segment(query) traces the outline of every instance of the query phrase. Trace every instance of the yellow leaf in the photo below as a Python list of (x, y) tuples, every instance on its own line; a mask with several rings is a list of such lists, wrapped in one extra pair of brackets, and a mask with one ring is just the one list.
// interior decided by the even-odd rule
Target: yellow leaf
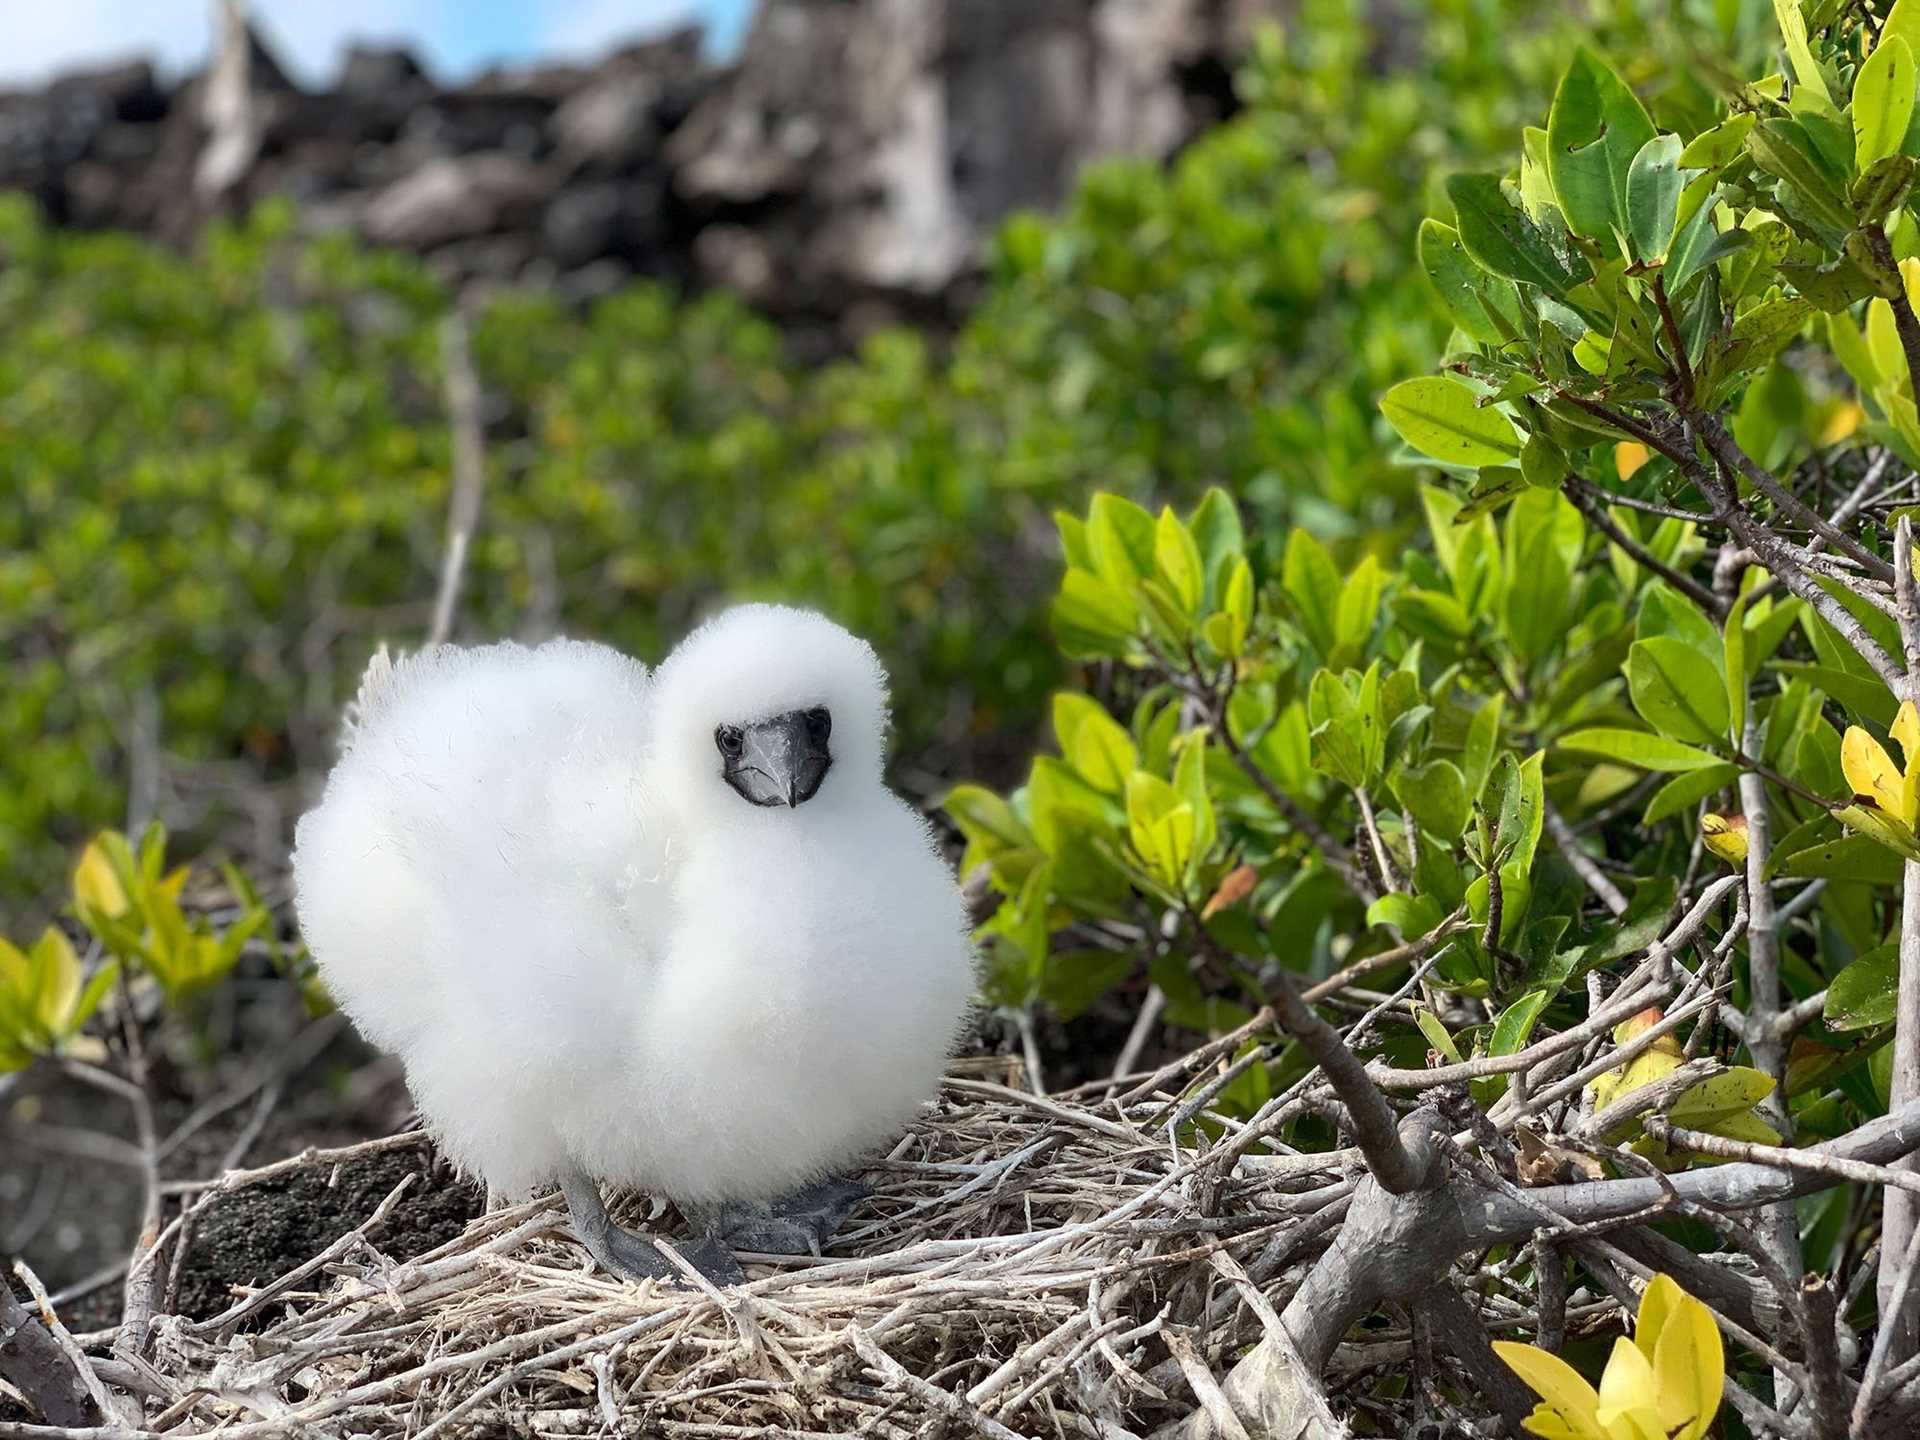
[(1645, 1355), (1627, 1338), (1618, 1336), (1601, 1380), (1595, 1417), (1602, 1428), (1618, 1440), (1664, 1440), (1653, 1367)]
[(1634, 442), (1618, 442), (1615, 447), (1614, 455), (1617, 475), (1622, 480), (1627, 480), (1649, 461), (1651, 453), (1647, 446)]
[(1920, 841), (1912, 827), (1902, 824), (1877, 807), (1857, 805), (1836, 808), (1833, 813), (1843, 824), (1909, 859), (1920, 861)]
[(1772, 1093), (1775, 1084), (1772, 1078), (1752, 1067), (1736, 1066), (1721, 1074), (1709, 1077), (1688, 1089), (1671, 1108), (1673, 1123), (1684, 1128), (1705, 1130), (1714, 1128), (1721, 1121), (1751, 1111), (1754, 1105)]
[(1764, 1145), (1778, 1145), (1782, 1139), (1781, 1134), (1754, 1113), (1749, 1111), (1719, 1119), (1704, 1127), (1708, 1132), (1729, 1139)]
[(1843, 401), (1836, 404), (1827, 417), (1819, 433), (1819, 440), (1822, 445), (1835, 444), (1851, 436), (1865, 419), (1865, 413), (1861, 406), (1851, 401)]
[(1706, 849), (1738, 868), (1745, 865), (1749, 846), (1747, 821), (1744, 815), (1724, 816), (1708, 812), (1701, 819), (1701, 832)]
[(127, 896), (100, 840), (96, 839), (85, 848), (75, 869), (72, 881), (74, 899), (79, 906), (88, 907), (109, 918), (118, 917), (129, 909)]
[(3, 938), (0, 938), (0, 985), (23, 996), (28, 986), (29, 970), (27, 959), (19, 949)]
[(50, 925), (33, 948), (33, 957), (41, 967), (41, 988), (34, 1002), (38, 1017), (47, 1030), (56, 1034), (65, 1028), (64, 1022), (78, 1000), (81, 988), (80, 963), (69, 941), (59, 929)]
[(1868, 349), (1880, 374), (1891, 377), (1905, 377), (1907, 373), (1904, 363), (1904, 351), (1900, 342), (1889, 302), (1881, 297), (1869, 302), (1866, 318), (1865, 335)]
[(1911, 700), (1902, 703), (1890, 731), (1890, 737), (1901, 746), (1907, 770), (1911, 772), (1920, 772), (1920, 716)]
[(1675, 1440), (1701, 1440), (1713, 1422), (1721, 1402), (1725, 1369), (1723, 1342), (1705, 1304), (1675, 1288), (1677, 1297), (1656, 1338), (1653, 1363), (1661, 1426)]
[[(1570, 1366), (1556, 1356), (1534, 1346), (1504, 1341), (1493, 1341), (1492, 1346), (1499, 1358), (1542, 1398), (1543, 1403), (1526, 1422), (1528, 1429), (1551, 1440), (1612, 1440), (1596, 1419), (1599, 1398), (1593, 1387)], [(1556, 1430), (1541, 1424), (1544, 1411), (1547, 1419), (1560, 1422), (1564, 1429)]]
[[(1665, 1017), (1665, 1011), (1657, 1005), (1647, 1007), (1616, 1026), (1611, 1034), (1617, 1045), (1625, 1045), (1661, 1022)], [(1664, 1042), (1656, 1040), (1656, 1045)]]
[(1633, 1339), (1650, 1363), (1655, 1360), (1659, 1336), (1686, 1295), (1672, 1278), (1662, 1272), (1652, 1277), (1642, 1295)]
[(1880, 743), (1861, 727), (1850, 725), (1843, 738), (1841, 758), (1843, 773), (1855, 795), (1869, 800), (1893, 817), (1911, 825), (1914, 817), (1901, 811), (1904, 775), (1893, 763)]

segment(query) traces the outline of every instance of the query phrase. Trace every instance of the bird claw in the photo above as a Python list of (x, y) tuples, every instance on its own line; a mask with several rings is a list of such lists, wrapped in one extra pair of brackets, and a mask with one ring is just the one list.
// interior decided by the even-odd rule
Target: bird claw
[(623, 1279), (636, 1282), (648, 1280), (679, 1280), (680, 1274), (676, 1267), (648, 1237), (608, 1224), (603, 1230), (582, 1234), (583, 1242), (595, 1261), (605, 1270)]
[[(766, 1254), (817, 1256), (851, 1211), (871, 1193), (867, 1186), (851, 1177), (829, 1176), (760, 1206), (731, 1203), (692, 1211), (690, 1215), (704, 1232), (698, 1239), (675, 1244), (676, 1254), (715, 1287), (744, 1283), (745, 1274), (733, 1253), (735, 1249)], [(577, 1234), (596, 1262), (607, 1272), (631, 1281), (662, 1280), (677, 1284), (686, 1283), (683, 1273), (651, 1238), (625, 1230), (611, 1222), (595, 1185), (578, 1171), (563, 1174), (561, 1184)]]
[[(680, 1286), (687, 1283), (683, 1272), (650, 1237), (625, 1230), (612, 1222), (593, 1180), (575, 1168), (561, 1173), (560, 1183), (577, 1235), (595, 1261), (606, 1271), (629, 1281), (663, 1280)], [(710, 1235), (676, 1247), (678, 1254), (702, 1276), (715, 1285), (732, 1285), (744, 1281), (744, 1272), (724, 1244)]]
[[(682, 1258), (704, 1278), (717, 1287), (726, 1287), (744, 1283), (746, 1279), (745, 1273), (732, 1251), (724, 1241), (712, 1235), (707, 1235), (695, 1241), (676, 1243), (675, 1248)], [(676, 1275), (676, 1281), (685, 1279)]]
[(851, 1177), (831, 1176), (777, 1198), (768, 1206), (724, 1205), (702, 1215), (708, 1232), (735, 1249), (767, 1254), (817, 1256), (853, 1209), (871, 1193), (868, 1187)]

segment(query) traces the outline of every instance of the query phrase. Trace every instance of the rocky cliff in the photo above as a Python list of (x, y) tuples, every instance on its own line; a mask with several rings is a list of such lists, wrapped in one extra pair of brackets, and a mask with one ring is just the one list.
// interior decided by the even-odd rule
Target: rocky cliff
[(126, 228), (185, 243), (210, 216), (241, 211), (271, 195), (292, 198), (310, 228), (347, 227), (374, 243), (416, 249), (457, 281), (532, 280), (588, 297), (637, 274), (733, 289), (819, 345), (839, 346), (876, 323), (902, 319), (940, 325), (963, 306), (985, 233), (1012, 208), (1055, 204), (1084, 164), (1119, 152), (1164, 157), (1232, 107), (1230, 72), (1255, 22), (1282, 0), (764, 0), (738, 61), (727, 68), (706, 64), (693, 31), (624, 49), (596, 64), (497, 71), (460, 85), (440, 85), (403, 51), (354, 50), (326, 90), (296, 86), (233, 10), (224, 42), (207, 71), (167, 85), (144, 63), (70, 76), (32, 93), (0, 94), (0, 187), (27, 190), (62, 224)]

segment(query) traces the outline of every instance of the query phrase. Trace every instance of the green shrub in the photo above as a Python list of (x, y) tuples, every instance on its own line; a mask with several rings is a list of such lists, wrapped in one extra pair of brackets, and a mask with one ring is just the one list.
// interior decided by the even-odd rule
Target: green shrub
[[(1535, 107), (1570, 31), (1557, 4), (1452, 0), (1426, 8), (1416, 31), (1375, 32), (1345, 4), (1314, 0), (1288, 36), (1268, 35), (1240, 80), (1247, 109), (1163, 170), (1131, 162), (1096, 168), (1058, 220), (1015, 219), (996, 245), (981, 309), (947, 348), (891, 333), (818, 373), (791, 365), (774, 330), (722, 295), (687, 301), (640, 284), (578, 315), (541, 296), (491, 297), (472, 324), (472, 355), (488, 397), (488, 486), (457, 634), (479, 639), (557, 625), (657, 658), (708, 601), (726, 591), (820, 604), (873, 639), (894, 670), (904, 778), (1006, 770), (1026, 749), (1061, 669), (1044, 633), (1052, 506), (1106, 487), (1192, 500), (1216, 481), (1245, 497), (1264, 526), (1295, 517), (1346, 546), (1390, 551), (1411, 517), (1409, 473), (1384, 457), (1371, 395), (1436, 356), (1446, 325), (1411, 246), (1426, 169), (1473, 158)], [(182, 842), (269, 850), (329, 751), (334, 714), (375, 643), (423, 635), (444, 535), (449, 455), (439, 345), (449, 297), (414, 260), (296, 236), (283, 210), (208, 234), (192, 258), (124, 238), (52, 232), (17, 200), (0, 207), (0, 596), (0, 910), (39, 912), (73, 849), (98, 826), (123, 823), (136, 770)], [(1625, 43), (1644, 33), (1629, 9), (1617, 23)]]
[[(1643, 954), (1727, 863), (1791, 904), (1789, 924), (1718, 906), (1688, 967), (1732, 966), (1753, 1064), (1732, 1069), (1692, 1109), (1694, 1128), (1766, 1140), (1790, 1119), (1802, 1137), (1833, 1135), (1885, 1109), (1902, 861), (1914, 855), (1918, 767), (1895, 765), (1876, 737), (1920, 745), (1920, 727), (1895, 704), (1905, 685), (1892, 585), (1898, 500), (1920, 456), (1905, 334), (1920, 342), (1910, 298), (1920, 281), (1910, 195), (1920, 131), (1859, 64), (1861, 26), (1831, 12), (1789, 87), (1776, 74), (1703, 109), (1687, 92), (1643, 102), (1591, 52), (1579, 50), (1516, 168), (1449, 179), (1450, 208), (1420, 226), (1417, 249), (1455, 320), (1441, 373), (1387, 387), (1379, 406), (1407, 444), (1426, 535), (1393, 562), (1343, 563), (1305, 528), (1252, 530), (1220, 491), (1185, 518), (1109, 495), (1056, 517), (1067, 565), (1051, 611), (1061, 650), (1111, 676), (1094, 694), (1055, 697), (1055, 744), (1010, 795), (962, 785), (945, 804), (1002, 899), (983, 931), (993, 1004), (1069, 1015), (1143, 968), (1173, 1025), (1219, 1034), (1248, 1022), (1288, 971), (1319, 977), (1387, 954), (1389, 987), (1424, 953), (1429, 1003), (1374, 1046), (1391, 1064), (1420, 1068), (1427, 1054), (1505, 1056), (1587, 1014), (1586, 977)], [(1255, 1105), (1305, 1063), (1293, 1048), (1240, 1076), (1222, 1104)], [(1610, 1083), (1618, 1094), (1680, 1064), (1676, 1044)], [(1845, 1205), (1822, 1207), (1819, 1243), (1839, 1241)], [(1483, 1105), (1504, 1093), (1501, 1074), (1475, 1083)], [(1811, 998), (1791, 1026), (1775, 1027), (1783, 1006)]]

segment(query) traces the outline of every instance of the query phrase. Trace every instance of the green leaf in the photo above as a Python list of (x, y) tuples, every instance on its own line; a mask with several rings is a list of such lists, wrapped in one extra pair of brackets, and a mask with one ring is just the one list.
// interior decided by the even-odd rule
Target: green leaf
[[(1903, 204), (1912, 190), (1916, 173), (1916, 162), (1913, 156), (1893, 155), (1878, 161), (1850, 187), (1849, 196), (1863, 225), (1878, 223), (1891, 211)], [(1836, 274), (1845, 277), (1855, 300), (1873, 292), (1876, 287), (1863, 271), (1848, 258), (1834, 262)], [(1836, 305), (1823, 305), (1823, 309), (1838, 309)]]
[(1743, 744), (1748, 702), (1745, 622), (1746, 598), (1743, 594), (1733, 605), (1723, 624), (1724, 645), (1723, 665), (1729, 710), (1728, 738), (1735, 748)]
[(1117, 796), (1122, 792), (1127, 776), (1136, 768), (1138, 755), (1130, 734), (1105, 709), (1084, 695), (1064, 692), (1054, 697), (1053, 714), (1056, 733), (1066, 760), (1081, 777), (1100, 792)]
[(1282, 565), (1282, 590), (1293, 602), (1296, 614), (1310, 642), (1323, 658), (1331, 655), (1337, 646), (1336, 618), (1341, 586), (1338, 574), (1324, 546), (1305, 529), (1296, 527), (1289, 535)]
[(1416, 1024), (1431, 1046), (1451, 1063), (1457, 1064), (1462, 1063), (1461, 1054), (1455, 1042), (1439, 1018), (1429, 1009), (1422, 1005), (1416, 1005), (1413, 1010)]
[(1379, 603), (1384, 577), (1376, 558), (1370, 554), (1363, 557), (1342, 586), (1335, 613), (1334, 633), (1336, 649), (1342, 663), (1350, 658), (1357, 659), (1379, 619)]
[(1565, 482), (1571, 468), (1566, 454), (1541, 428), (1531, 433), (1522, 451), (1521, 468), (1523, 477), (1531, 487), (1556, 490)]
[(1551, 997), (1545, 989), (1534, 989), (1527, 992), (1505, 1009), (1495, 1024), (1488, 1051), (1490, 1056), (1502, 1056), (1515, 1054), (1526, 1045), (1537, 1019)]
[(1649, 264), (1667, 259), (1683, 180), (1678, 164), (1682, 146), (1677, 135), (1661, 135), (1647, 141), (1635, 155), (1629, 168), (1626, 196), (1627, 231), (1638, 259)]
[(1096, 494), (1090, 506), (1087, 541), (1098, 577), (1124, 591), (1134, 582), (1154, 575), (1156, 530), (1153, 517), (1139, 505), (1120, 496), (1103, 492)]
[(1072, 658), (1097, 658), (1123, 654), (1138, 625), (1138, 611), (1129, 594), (1091, 571), (1076, 568), (1066, 571), (1050, 612), (1051, 626), (1063, 650)]
[(1832, 108), (1831, 96), (1810, 49), (1807, 26), (1798, 0), (1773, 0), (1775, 12), (1790, 63), (1798, 85), (1811, 92)]
[(1674, 1122), (1684, 1128), (1711, 1129), (1722, 1122), (1751, 1111), (1754, 1105), (1772, 1093), (1775, 1083), (1771, 1077), (1753, 1067), (1733, 1066), (1721, 1074), (1709, 1077), (1687, 1090), (1674, 1105), (1671, 1112)]
[(1506, 566), (1509, 579), (1502, 617), (1506, 634), (1519, 658), (1531, 665), (1565, 635), (1564, 617), (1571, 592), (1571, 576), (1586, 533), (1578, 511), (1558, 491), (1529, 488), (1515, 500), (1505, 525)]
[(1124, 980), (1133, 969), (1136, 957), (1131, 950), (1084, 949), (1053, 952), (1048, 958), (1041, 977), (1040, 997), (1048, 1003), (1061, 1021), (1071, 1021), (1086, 1010), (1091, 1004)]
[(1445, 915), (1438, 903), (1430, 896), (1391, 892), (1374, 901), (1367, 909), (1366, 919), (1369, 926), (1390, 925), (1398, 929), (1405, 938), (1411, 939), (1427, 934), (1438, 926)]
[(1898, 945), (1890, 943), (1873, 949), (1842, 969), (1829, 986), (1822, 1017), (1830, 1029), (1841, 1031), (1873, 1028), (1894, 1023), (1899, 979)]
[(1740, 111), (1700, 134), (1687, 144), (1680, 157), (1680, 166), (1685, 169), (1717, 169), (1725, 165), (1741, 152), (1746, 135), (1756, 121), (1756, 115), (1749, 111)]
[(1576, 254), (1561, 258), (1543, 231), (1505, 199), (1498, 176), (1487, 174), (1456, 174), (1447, 181), (1447, 193), (1455, 208), (1459, 236), (1469, 255), (1485, 268), (1500, 276), (1538, 286), (1552, 294), (1560, 294), (1590, 278), (1590, 268)]
[(1636, 641), (1629, 652), (1627, 673), (1634, 706), (1644, 720), (1670, 739), (1709, 745), (1720, 744), (1727, 736), (1729, 717), (1727, 683), (1713, 666), (1702, 664), (1697, 650), (1671, 635)]
[(1673, 815), (1685, 812), (1707, 797), (1736, 783), (1741, 772), (1737, 765), (1726, 763), (1686, 772), (1663, 785), (1653, 795), (1642, 817), (1642, 824), (1649, 827)]
[(1475, 393), (1463, 384), (1443, 376), (1428, 376), (1402, 381), (1382, 395), (1379, 406), (1396, 431), (1417, 450), (1445, 463), (1473, 467), (1500, 463), (1518, 455), (1521, 447), (1511, 422), (1497, 409), (1481, 406)]
[(1831, 842), (1809, 846), (1794, 853), (1780, 868), (1780, 873), (1806, 878), (1823, 878), (1856, 881), (1868, 884), (1893, 885), (1901, 882), (1903, 862), (1898, 855), (1865, 835), (1850, 834)]
[(1814, 159), (1815, 149), (1804, 129), (1792, 118), (1776, 117), (1759, 123), (1748, 133), (1745, 142), (1748, 153), (1763, 171), (1787, 182), (1805, 205), (1809, 219), (1837, 235), (1844, 235), (1852, 226), (1853, 218), (1835, 182)]
[(1225, 608), (1221, 595), (1227, 580), (1227, 571), (1233, 562), (1244, 563), (1245, 536), (1238, 508), (1231, 495), (1219, 486), (1210, 486), (1188, 520), (1187, 526), (1199, 549), (1203, 572), (1207, 578), (1209, 599), (1215, 609)]
[(1199, 549), (1192, 535), (1169, 506), (1162, 510), (1155, 527), (1154, 544), (1154, 568), (1189, 615), (1199, 612), (1205, 588), (1205, 573)]
[(1776, 667), (1782, 671), (1805, 679), (1808, 683), (1826, 692), (1859, 718), (1883, 729), (1890, 727), (1898, 707), (1891, 693), (1877, 677), (1867, 678), (1842, 668), (1795, 661), (1775, 661)]
[(1537, 751), (1522, 762), (1510, 752), (1499, 757), (1497, 769), (1502, 778), (1499, 843), (1503, 865), (1524, 874), (1530, 871), (1544, 823), (1544, 751)]
[(1555, 748), (1597, 755), (1657, 772), (1677, 773), (1725, 764), (1717, 755), (1664, 737), (1644, 732), (1608, 727), (1595, 727), (1570, 733), (1559, 738)]
[(1221, 611), (1231, 622), (1235, 640), (1233, 649), (1224, 653), (1237, 655), (1251, 627), (1253, 608), (1253, 581), (1251, 567), (1243, 555), (1236, 559), (1227, 581), (1221, 603)]
[(1126, 781), (1126, 803), (1129, 839), (1149, 874), (1174, 891), (1180, 890), (1195, 852), (1196, 816), (1191, 806), (1183, 802), (1174, 787), (1147, 772), (1135, 771)]
[(1056, 509), (1052, 514), (1061, 540), (1063, 555), (1068, 566), (1091, 570), (1093, 563), (1087, 540), (1087, 527), (1084, 521), (1064, 509)]
[(1194, 816), (1192, 861), (1189, 872), (1207, 857), (1217, 836), (1217, 819), (1206, 779), (1206, 748), (1205, 731), (1194, 731), (1185, 741), (1175, 768), (1174, 788)]
[(1902, 39), (1916, 54), (1920, 54), (1920, 0), (1897, 0), (1885, 15), (1880, 33), (1879, 43), (1883, 45), (1893, 38)]
[(1504, 695), (1497, 693), (1487, 699), (1474, 713), (1469, 723), (1462, 753), (1462, 773), (1469, 802), (1476, 801), (1481, 797), (1491, 773), (1500, 732), (1500, 723), (1504, 706)]
[(1726, 353), (1726, 363), (1730, 370), (1743, 371), (1759, 369), (1772, 361), (1799, 333), (1815, 310), (1812, 301), (1800, 295), (1764, 301), (1745, 312), (1735, 321)]
[(1469, 256), (1456, 229), (1430, 217), (1422, 222), (1418, 236), (1418, 253), (1423, 268), (1455, 325), (1472, 340), (1494, 346), (1517, 337), (1521, 332), (1518, 303), (1510, 281), (1487, 273)]
[(1614, 233), (1626, 230), (1628, 176), (1635, 156), (1654, 135), (1654, 126), (1635, 95), (1609, 68), (1583, 48), (1577, 51), (1556, 92), (1548, 123), (1548, 166), (1565, 221), (1577, 233), (1611, 247)]
[(1353, 787), (1372, 786), (1384, 760), (1385, 731), (1379, 697), (1379, 665), (1377, 661), (1363, 676), (1356, 696), (1342, 676), (1324, 668), (1315, 674), (1309, 689), (1309, 718), (1312, 723), (1314, 765), (1333, 778)]
[(1720, 259), (1750, 243), (1750, 232), (1737, 228), (1724, 232), (1715, 231), (1712, 219), (1713, 206), (1709, 203), (1701, 208), (1676, 237), (1668, 256), (1664, 282), (1671, 296), (1678, 298), (1694, 277), (1707, 269)]
[(1471, 814), (1465, 779), (1459, 768), (1447, 759), (1438, 759), (1421, 766), (1401, 768), (1393, 778), (1392, 787), (1397, 798), (1422, 828), (1450, 842), (1457, 841), (1465, 829)]

